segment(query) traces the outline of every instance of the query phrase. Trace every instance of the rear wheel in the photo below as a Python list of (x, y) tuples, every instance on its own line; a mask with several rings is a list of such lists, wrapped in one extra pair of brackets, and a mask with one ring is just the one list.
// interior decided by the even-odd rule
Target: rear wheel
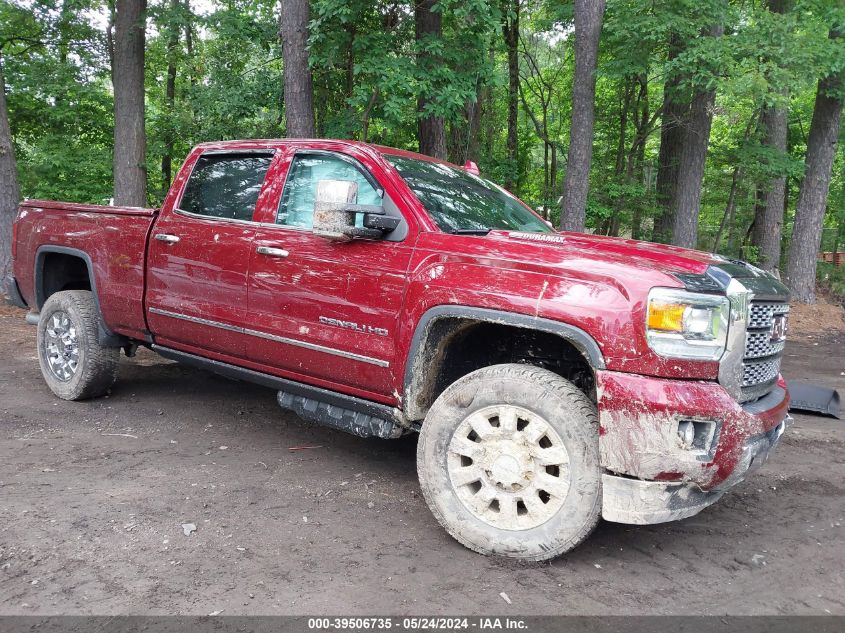
[(436, 400), (423, 423), (418, 446), (417, 465), (423, 495), (438, 521), (462, 544), (479, 552), (529, 560), (550, 559), (574, 548), (592, 532), (601, 514), (601, 484), (596, 407), (575, 385), (545, 369), (513, 364), (488, 367), (474, 372), (455, 382)]
[(41, 370), (47, 384), (56, 396), (66, 400), (77, 400), (95, 397), (105, 394), (116, 380), (120, 348), (101, 346), (98, 341), (99, 316), (92, 292), (82, 290), (56, 292), (48, 298), (40, 313), (37, 341)]

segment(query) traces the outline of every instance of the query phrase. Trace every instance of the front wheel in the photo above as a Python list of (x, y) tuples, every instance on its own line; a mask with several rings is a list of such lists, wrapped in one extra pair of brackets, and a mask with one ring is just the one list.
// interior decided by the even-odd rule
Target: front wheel
[(41, 310), (37, 335), (38, 355), (42, 373), (47, 384), (56, 396), (66, 400), (77, 400), (95, 397), (105, 394), (113, 384), (117, 376), (120, 348), (101, 346), (98, 341), (99, 314), (91, 291), (79, 290), (56, 292), (48, 298)]
[(595, 406), (575, 385), (548, 370), (524, 365), (509, 364), (487, 367), (471, 373), (452, 384), (437, 399), (424, 420), (418, 445), (417, 464), (422, 493), (435, 517), (456, 540), (478, 552), (534, 561), (551, 559), (578, 546), (594, 529), (601, 514), (601, 476), (598, 443), (598, 424)]

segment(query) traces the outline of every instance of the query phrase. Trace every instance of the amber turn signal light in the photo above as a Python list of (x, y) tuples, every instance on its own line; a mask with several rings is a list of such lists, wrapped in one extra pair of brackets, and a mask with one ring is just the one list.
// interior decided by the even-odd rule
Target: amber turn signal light
[(677, 332), (683, 332), (683, 319), (685, 311), (688, 306), (681, 304), (670, 304), (650, 303), (648, 307), (648, 318), (647, 323), (650, 330)]

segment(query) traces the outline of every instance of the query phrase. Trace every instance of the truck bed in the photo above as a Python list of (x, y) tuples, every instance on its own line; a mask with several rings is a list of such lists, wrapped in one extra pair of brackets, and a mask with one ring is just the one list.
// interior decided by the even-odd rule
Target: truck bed
[(15, 272), (19, 288), (24, 299), (32, 309), (38, 310), (44, 299), (44, 289), (36, 288), (33, 280), (37, 278), (36, 268), (43, 266), (49, 259), (68, 254), (84, 257), (93, 274), (96, 294), (104, 323), (113, 332), (135, 338), (143, 338), (146, 330), (143, 306), (145, 253), (148, 235), (157, 210), (152, 208), (118, 207), (37, 200), (26, 200), (21, 203), (16, 229), (17, 237)]

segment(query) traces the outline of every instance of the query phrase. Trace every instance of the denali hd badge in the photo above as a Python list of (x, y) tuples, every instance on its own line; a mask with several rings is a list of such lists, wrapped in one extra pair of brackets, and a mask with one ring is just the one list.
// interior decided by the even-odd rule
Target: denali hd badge
[(786, 337), (787, 325), (787, 318), (786, 314), (782, 314), (778, 315), (774, 315), (771, 336), (770, 342), (777, 343), (784, 341)]
[(367, 325), (359, 324), (355, 322), (341, 320), (323, 316), (319, 316), (319, 322), (323, 324), (344, 328), (367, 334), (374, 334), (382, 336), (388, 336), (389, 334), (388, 330)]

